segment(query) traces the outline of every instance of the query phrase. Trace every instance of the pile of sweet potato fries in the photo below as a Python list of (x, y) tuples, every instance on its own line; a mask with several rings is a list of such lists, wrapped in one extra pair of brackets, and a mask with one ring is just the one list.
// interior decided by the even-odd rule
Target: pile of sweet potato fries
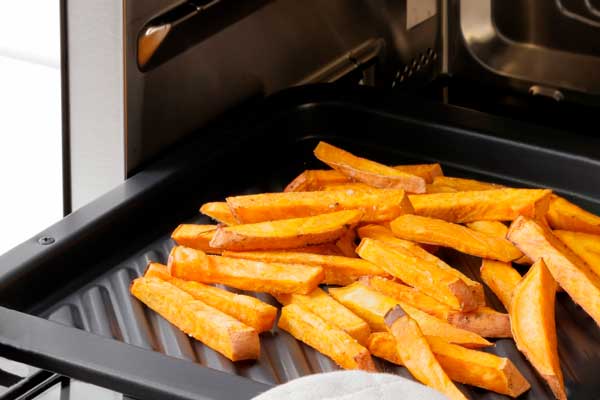
[[(321, 141), (313, 153), (332, 170), (305, 170), (281, 192), (228, 197), (225, 202), (204, 203), (199, 211), (218, 221), (218, 225), (179, 225), (171, 236), (176, 243), (166, 265), (151, 263), (144, 276), (133, 281), (132, 294), (183, 331), (232, 360), (258, 359), (260, 351), (259, 333), (273, 329), (279, 309), (252, 296), (235, 294), (209, 284), (220, 284), (237, 289), (271, 294), (282, 306), (277, 326), (335, 361), (342, 368), (375, 371), (372, 355), (406, 367), (414, 378), (454, 399), (466, 398), (453, 381), (516, 397), (531, 387), (510, 360), (477, 349), (493, 345), (489, 338), (512, 338), (558, 399), (567, 399), (558, 355), (554, 308), (556, 291), (562, 289), (596, 321), (600, 324), (600, 218), (545, 189), (519, 189), (466, 179), (445, 177), (439, 164), (388, 166), (356, 156)], [(440, 246), (481, 258), (481, 279), (501, 301), (507, 312), (499, 312), (487, 306), (483, 286), (436, 256)], [(512, 263), (530, 267), (523, 277)]]

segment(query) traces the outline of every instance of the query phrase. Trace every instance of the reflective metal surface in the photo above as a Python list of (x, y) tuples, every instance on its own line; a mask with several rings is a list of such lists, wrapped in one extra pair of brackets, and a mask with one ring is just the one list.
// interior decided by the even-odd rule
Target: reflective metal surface
[[(361, 82), (390, 87), (397, 72), (431, 49), (435, 50), (441, 41), (439, 13), (427, 15), (411, 29), (406, 30), (407, 16), (406, 1), (378, 0), (366, 2), (362, 0), (280, 0), (276, 1), (256, 0), (245, 2), (243, 8), (239, 2), (225, 0), (215, 1), (127, 0), (125, 6), (126, 170), (130, 173), (170, 144), (220, 115), (225, 111), (250, 99), (263, 96), (290, 86), (311, 82), (332, 82), (363, 66), (373, 66)], [(427, 76), (439, 73), (439, 68), (427, 68)]]
[[(563, 93), (566, 98), (576, 98), (582, 95), (600, 95), (600, 15), (597, 8), (598, 4), (592, 0), (516, 0), (510, 1), (488, 0), (455, 0), (451, 2), (455, 8), (451, 23), (455, 31), (451, 33), (453, 44), (450, 68), (451, 73), (458, 76), (468, 76), (483, 80), (489, 80), (535, 94), (540, 94), (540, 87), (546, 88), (541, 92)], [(562, 95), (553, 96), (560, 101)]]

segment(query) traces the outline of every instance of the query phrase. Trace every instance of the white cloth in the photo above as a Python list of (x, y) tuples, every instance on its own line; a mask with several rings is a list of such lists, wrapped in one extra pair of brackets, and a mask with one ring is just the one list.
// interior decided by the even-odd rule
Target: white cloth
[(417, 382), (395, 375), (380, 373), (369, 373), (362, 371), (337, 371), (328, 373), (316, 374), (299, 378), (278, 386), (257, 396), (252, 400), (363, 400), (443, 400), (447, 398), (442, 394)]

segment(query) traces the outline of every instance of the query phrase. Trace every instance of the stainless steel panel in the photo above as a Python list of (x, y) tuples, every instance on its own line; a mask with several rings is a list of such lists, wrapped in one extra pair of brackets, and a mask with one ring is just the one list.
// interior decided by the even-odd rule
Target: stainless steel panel
[(68, 64), (69, 100), (68, 109), (70, 132), (70, 175), (73, 211), (113, 188), (124, 180), (125, 175), (124, 116), (123, 71), (122, 0), (91, 1), (66, 0), (66, 11)]
[(508, 1), (486, 0), (460, 0), (452, 2), (457, 9), (450, 17), (456, 31), (451, 37), (453, 41), (450, 72), (455, 75), (484, 80), (491, 77), (504, 78), (504, 84), (539, 95), (558, 93), (549, 97), (559, 100), (565, 97), (576, 97), (580, 95), (600, 95), (600, 15), (594, 13), (594, 4), (589, 0), (518, 0)]

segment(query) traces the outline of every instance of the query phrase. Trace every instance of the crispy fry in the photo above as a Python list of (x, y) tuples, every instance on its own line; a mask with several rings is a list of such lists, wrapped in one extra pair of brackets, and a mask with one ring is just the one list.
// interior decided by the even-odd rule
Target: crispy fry
[(217, 228), (217, 225), (206, 225), (184, 224), (180, 224), (172, 233), (171, 238), (179, 245), (200, 250), (210, 254), (220, 254), (222, 250), (211, 247), (209, 243), (212, 239)]
[(201, 300), (208, 305), (217, 309), (235, 318), (260, 332), (268, 331), (272, 328), (277, 314), (277, 308), (270, 305), (250, 296), (243, 295), (232, 293), (222, 289), (193, 281), (188, 281), (176, 278), (170, 275), (166, 266), (156, 263), (150, 263), (146, 271), (144, 276), (148, 278), (155, 277), (168, 282), (191, 295), (197, 300)]
[(232, 252), (224, 251), (223, 256), (275, 263), (284, 263), (299, 264), (322, 267), (324, 271), (324, 283), (338, 285), (343, 285), (351, 283), (357, 280), (361, 276), (368, 275), (389, 276), (389, 274), (379, 267), (367, 261), (357, 258), (351, 258), (347, 257), (288, 252)]
[(420, 195), (409, 195), (410, 200), (413, 205), (416, 215), (439, 219), (455, 223), (463, 223), (484, 220), (496, 220), (500, 221), (513, 220), (520, 215), (536, 218), (545, 215), (549, 207), (551, 191), (539, 189), (497, 189), (492, 190), (445, 193), (439, 193)]
[[(498, 221), (477, 221), (470, 223), (466, 224), (468, 228), (486, 234), (496, 237), (504, 239), (508, 232), (508, 227), (502, 223)], [(513, 261), (518, 264), (529, 265), (533, 263), (525, 254), (522, 257)]]
[[(489, 353), (473, 350), (449, 343), (434, 337), (426, 337), (431, 349), (439, 363), (450, 378), (454, 381), (478, 387), (513, 397), (517, 397), (529, 389), (530, 385), (510, 360)], [(367, 344), (369, 351), (376, 356), (398, 365), (404, 365), (396, 349), (396, 342), (392, 334), (385, 332), (375, 332), (370, 335)]]
[(350, 229), (345, 233), (344, 233), (336, 243), (336, 245), (344, 256), (354, 258), (358, 257), (355, 251), (356, 247), (355, 241), (357, 237), (355, 229)]
[(236, 218), (243, 223), (252, 223), (310, 216), (337, 211), (358, 209), (364, 211), (363, 222), (369, 222), (388, 221), (400, 215), (413, 212), (413, 208), (404, 191), (396, 189), (383, 189), (375, 192), (341, 191), (329, 191), (274, 193), (231, 197), (227, 198), (227, 202)]
[(374, 277), (363, 277), (358, 280), (362, 283), (366, 285), (374, 290), (401, 302), (409, 305), (447, 322), (456, 327), (473, 332), (483, 337), (503, 338), (512, 336), (510, 328), (510, 322), (508, 314), (498, 312), (486, 306), (480, 306), (473, 311), (469, 312), (462, 312), (451, 309), (450, 307), (415, 289), (397, 282), (381, 277)]
[(441, 167), (439, 163), (434, 163), (432, 164), (423, 164), (403, 165), (399, 165), (393, 166), (394, 169), (414, 175), (418, 176), (424, 179), (426, 183), (432, 183), (436, 178), (444, 175)]
[(370, 160), (355, 156), (348, 152), (324, 142), (320, 142), (314, 151), (316, 157), (334, 169), (340, 172), (349, 178), (379, 188), (389, 188), (402, 189), (412, 193), (425, 193), (426, 183), (424, 179), (418, 176), (407, 173)]
[(522, 278), (518, 271), (514, 269), (510, 263), (501, 262), (492, 260), (483, 259), (480, 269), (481, 277), (485, 283), (499, 299), (507, 311), (509, 309), (513, 291)]
[(336, 241), (362, 219), (363, 212), (359, 210), (346, 210), (315, 216), (289, 219), (250, 224), (245, 224), (227, 227), (218, 227), (210, 243), (210, 247), (238, 251), (280, 249), (288, 249), (320, 244)]
[(375, 239), (364, 238), (357, 249), (357, 254), (362, 258), (380, 267), (393, 276), (422, 291), (432, 297), (458, 310), (465, 311), (471, 311), (477, 307), (477, 303), (468, 286), (459, 278), (445, 270), (440, 268), (436, 264), (416, 256), (409, 251), (401, 247), (393, 247)]
[(529, 360), (539, 373), (547, 382), (557, 399), (567, 399), (557, 349), (557, 342), (555, 322), (555, 303), (556, 283), (542, 259), (538, 259), (514, 290), (510, 308), (513, 334), (517, 347)]
[(334, 255), (343, 256), (343, 255), (339, 247), (338, 247), (333, 243), (324, 243), (326, 244), (308, 246), (297, 248), (292, 249), (288, 249), (282, 250), (288, 252), (294, 252), (314, 254), (325, 255)]
[(169, 257), (168, 267), (171, 275), (178, 278), (206, 283), (221, 283), (238, 289), (272, 293), (298, 293), (305, 294), (311, 292), (324, 279), (323, 270), (319, 267), (290, 264), (269, 263), (218, 256), (208, 256), (201, 251), (180, 246), (173, 248)]
[(322, 186), (320, 190), (325, 191), (336, 191), (343, 190), (352, 192), (353, 191), (357, 191), (370, 192), (377, 193), (378, 189), (363, 183), (357, 182), (348, 182), (344, 183), (336, 183), (326, 184)]
[(544, 225), (526, 217), (520, 217), (512, 223), (507, 237), (533, 260), (543, 259), (551, 274), (558, 283), (570, 296), (580, 306), (600, 325), (600, 279), (581, 258), (571, 251)]
[(237, 221), (231, 212), (226, 202), (211, 202), (201, 205), (200, 212), (205, 215), (206, 215), (222, 224), (228, 225), (229, 226), (233, 225), (237, 225)]
[(416, 308), (375, 291), (358, 282), (344, 288), (329, 288), (330, 295), (368, 323), (372, 331), (386, 331), (384, 317), (387, 312), (399, 303), (409, 315), (418, 322), (425, 335), (439, 337), (447, 342), (461, 345), (466, 347), (475, 348), (490, 346), (491, 343), (475, 333), (455, 327)]
[(397, 305), (386, 314), (385, 319), (389, 331), (395, 339), (396, 345), (396, 350), (403, 364), (417, 380), (441, 392), (450, 399), (468, 400), (446, 374), (434, 355), (425, 336), (416, 321), (409, 316), (401, 307)]
[(395, 235), (401, 238), (409, 240), (453, 248), (464, 253), (485, 258), (495, 259), (507, 262), (521, 257), (522, 253), (507, 240), (494, 237), (474, 231), (466, 227), (437, 219), (424, 217), (413, 215), (405, 215), (397, 218), (389, 224), (391, 229)]
[(137, 298), (181, 330), (222, 354), (233, 361), (252, 359), (257, 359), (260, 352), (260, 344), (257, 331), (228, 315), (210, 306), (199, 300), (195, 300), (191, 295), (180, 289), (170, 283), (157, 278), (148, 278), (142, 277), (133, 281), (130, 292)]
[(334, 184), (343, 184), (349, 182), (348, 178), (344, 175), (335, 170), (305, 170), (286, 186), (283, 192), (300, 192), (322, 190), (323, 185)]
[(551, 229), (566, 230), (600, 235), (600, 217), (585, 210), (559, 196), (553, 195), (550, 204), (546, 217)]
[(556, 230), (553, 233), (571, 250), (588, 264), (589, 267), (600, 277), (600, 235), (595, 235), (587, 233)]
[(295, 294), (274, 294), (274, 296), (282, 305), (297, 304), (310, 310), (332, 325), (344, 331), (354, 338), (360, 343), (364, 345), (370, 333), (370, 329), (368, 324), (330, 296), (321, 289), (317, 288), (307, 295)]
[(395, 237), (393, 233), (385, 227), (378, 225), (367, 225), (357, 229), (360, 239), (368, 238), (378, 240), (390, 246), (403, 248), (409, 251), (414, 255), (435, 264), (440, 268), (450, 273), (464, 282), (468, 286), (472, 293), (475, 300), (478, 305), (485, 305), (485, 297), (483, 287), (480, 283), (470, 279), (455, 268), (453, 268), (440, 259), (436, 257), (416, 243), (405, 240)]
[[(296, 192), (322, 190), (329, 185), (344, 184), (351, 183), (351, 180), (341, 173), (335, 170), (306, 170), (299, 175), (285, 188), (284, 192)], [(418, 176), (424, 179), (426, 183), (432, 183), (436, 176), (443, 176), (443, 172), (441, 166), (437, 163), (433, 164), (398, 165), (391, 167), (399, 171)], [(359, 184), (365, 187), (371, 187), (367, 185)]]
[(283, 307), (281, 312), (281, 316), (278, 323), (278, 327), (283, 330), (288, 332), (293, 336), (331, 358), (344, 369), (360, 369), (368, 371), (376, 371), (373, 361), (368, 350), (361, 345), (347, 333), (331, 325), (309, 310), (297, 304), (292, 303)]
[(467, 227), (473, 230), (492, 236), (501, 238), (505, 238), (508, 232), (508, 227), (504, 223), (497, 221), (476, 221), (465, 224)]
[(447, 192), (476, 191), (491, 190), (504, 188), (504, 186), (497, 184), (479, 181), (477, 180), (452, 177), (440, 176), (433, 179), (432, 186), (440, 188), (445, 188)]

